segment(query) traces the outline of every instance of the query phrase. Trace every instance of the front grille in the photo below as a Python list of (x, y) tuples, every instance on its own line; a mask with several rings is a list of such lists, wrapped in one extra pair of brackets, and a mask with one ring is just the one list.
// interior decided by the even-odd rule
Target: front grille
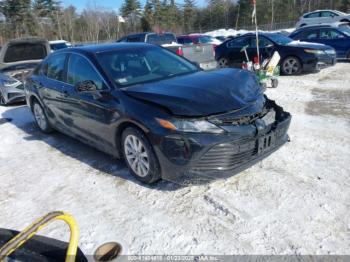
[(235, 168), (238, 165), (254, 156), (258, 153), (258, 144), (257, 140), (252, 140), (252, 138), (246, 138), (248, 139), (243, 139), (237, 142), (228, 143), (222, 144), (215, 146), (205, 153), (199, 161), (194, 168), (194, 170), (227, 170)]

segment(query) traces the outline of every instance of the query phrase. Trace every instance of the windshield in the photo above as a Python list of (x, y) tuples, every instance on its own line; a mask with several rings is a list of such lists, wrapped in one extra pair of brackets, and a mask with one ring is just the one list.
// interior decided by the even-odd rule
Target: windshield
[(177, 43), (177, 39), (176, 38), (173, 34), (165, 33), (166, 34), (161, 34), (159, 35), (155, 34), (151, 34), (147, 35), (147, 37), (146, 42), (149, 43), (153, 44), (160, 45), (168, 44)]
[(279, 34), (271, 34), (267, 36), (269, 37), (269, 38), (276, 43), (280, 45), (285, 45), (293, 41), (294, 40), (286, 36)]
[(340, 31), (349, 37), (350, 37), (350, 27), (348, 26), (341, 26), (338, 28), (339, 30)]
[(156, 47), (145, 47), (134, 48), (105, 52), (98, 54), (98, 59), (103, 69), (113, 80), (117, 85), (126, 86), (165, 79), (172, 77), (195, 72), (199, 70), (198, 68), (188, 61), (173, 53), (164, 49)]
[(69, 46), (65, 43), (58, 43), (54, 44), (50, 44), (50, 45), (51, 50), (55, 50), (54, 51), (61, 49), (66, 48)]

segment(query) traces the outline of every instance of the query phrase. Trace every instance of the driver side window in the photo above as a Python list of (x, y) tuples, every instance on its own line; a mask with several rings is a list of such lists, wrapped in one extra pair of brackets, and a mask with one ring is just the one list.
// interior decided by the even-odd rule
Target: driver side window
[(100, 76), (86, 58), (82, 56), (74, 54), (71, 54), (68, 62), (67, 79), (68, 83), (74, 86), (78, 83), (83, 81), (90, 80), (94, 82), (98, 90), (100, 90), (107, 89), (101, 77)]

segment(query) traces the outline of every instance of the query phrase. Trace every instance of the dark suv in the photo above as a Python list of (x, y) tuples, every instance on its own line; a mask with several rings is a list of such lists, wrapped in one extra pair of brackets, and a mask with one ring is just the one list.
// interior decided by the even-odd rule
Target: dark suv
[(55, 129), (78, 139), (116, 157), (123, 157), (131, 172), (138, 179), (146, 183), (151, 183), (163, 178), (173, 181), (183, 175), (194, 174), (204, 177), (219, 177), (227, 171), (230, 176), (264, 158), (276, 150), (288, 140), (287, 131), (292, 117), (273, 101), (266, 98), (255, 74), (246, 70), (228, 69), (207, 72), (203, 71), (185, 59), (163, 48), (153, 45), (138, 43), (120, 43), (120, 44), (88, 46), (57, 51), (46, 58), (28, 79), (25, 86), (27, 103), (31, 110), (40, 129), (44, 132), (49, 132)]
[(332, 47), (336, 50), (337, 58), (339, 59), (343, 59), (345, 58), (350, 59), (350, 28), (347, 23), (337, 23), (339, 24), (309, 26), (300, 28), (290, 34), (290, 37), (296, 40), (307, 42), (318, 43), (327, 45)]

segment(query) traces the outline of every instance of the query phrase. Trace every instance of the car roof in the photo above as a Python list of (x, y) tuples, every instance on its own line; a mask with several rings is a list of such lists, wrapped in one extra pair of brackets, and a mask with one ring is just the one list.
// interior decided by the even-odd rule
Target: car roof
[(335, 23), (324, 24), (312, 25), (301, 27), (292, 32), (292, 34), (294, 33), (303, 31), (308, 29), (312, 29), (329, 28), (337, 28), (343, 25), (347, 25), (347, 22), (333, 22)]
[(156, 45), (140, 42), (122, 42), (118, 43), (97, 44), (83, 46), (68, 48), (70, 49), (64, 49), (56, 51), (55, 53), (64, 52), (75, 52), (89, 54), (94, 54), (106, 52), (110, 51), (123, 50), (130, 48), (140, 48), (145, 47), (143, 48), (152, 47), (157, 47)]
[(62, 43), (66, 43), (69, 41), (63, 40), (52, 40), (48, 42), (51, 44), (57, 44)]

